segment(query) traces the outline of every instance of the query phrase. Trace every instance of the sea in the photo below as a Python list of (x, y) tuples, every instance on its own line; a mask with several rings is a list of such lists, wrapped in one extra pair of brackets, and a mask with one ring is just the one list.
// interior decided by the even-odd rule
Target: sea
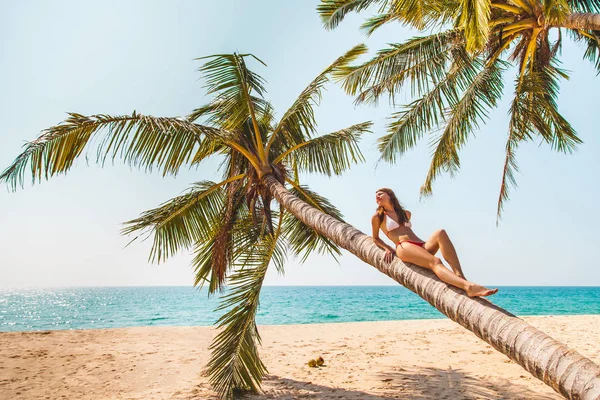
[[(219, 295), (210, 297), (205, 289), (179, 287), (86, 287), (19, 289), (0, 289), (0, 332), (116, 328), (143, 326), (209, 326), (214, 324), (224, 311), (214, 311), (219, 305)], [(415, 294), (401, 286), (264, 286), (261, 292), (257, 321), (258, 325), (275, 325), (446, 318), (442, 314)], [(600, 287), (500, 287), (499, 293), (489, 298), (496, 304), (519, 316), (552, 315), (600, 314)]]

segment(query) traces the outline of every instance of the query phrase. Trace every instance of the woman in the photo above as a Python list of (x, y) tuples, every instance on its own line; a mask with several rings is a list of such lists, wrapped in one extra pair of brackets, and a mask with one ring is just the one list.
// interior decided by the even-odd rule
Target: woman
[[(383, 188), (376, 191), (376, 200), (378, 207), (376, 214), (372, 218), (372, 231), (375, 244), (386, 251), (385, 258), (386, 262), (391, 262), (395, 254), (403, 261), (430, 269), (444, 282), (464, 290), (469, 297), (488, 296), (496, 293), (499, 289), (489, 289), (466, 280), (453, 245), (446, 233), (443, 229), (436, 232), (425, 242), (418, 238), (411, 229), (411, 213), (403, 209), (395, 195), (391, 189)], [(380, 228), (388, 238), (398, 245), (394, 250), (378, 237)], [(451, 267), (454, 273), (444, 266), (440, 258), (434, 256), (440, 250), (443, 257)]]

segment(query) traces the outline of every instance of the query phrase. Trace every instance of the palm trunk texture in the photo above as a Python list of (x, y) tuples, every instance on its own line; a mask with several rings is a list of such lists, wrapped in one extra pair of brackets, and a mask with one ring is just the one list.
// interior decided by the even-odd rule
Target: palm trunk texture
[(384, 261), (384, 252), (376, 246), (371, 238), (355, 228), (315, 209), (292, 194), (271, 175), (262, 177), (273, 195), (282, 206), (306, 224), (331, 239), (337, 244), (347, 250), (420, 296), (448, 317), (466, 328), (517, 363), (530, 373), (548, 385), (568, 399), (600, 400), (600, 367), (593, 362), (503, 309), (482, 298), (469, 298), (463, 291), (447, 285), (440, 281), (430, 270), (409, 264), (405, 264), (396, 258), (389, 264)]
[(565, 18), (562, 22), (557, 25), (557, 27), (560, 27), (572, 29), (599, 30), (600, 30), (600, 14), (594, 13), (572, 13)]

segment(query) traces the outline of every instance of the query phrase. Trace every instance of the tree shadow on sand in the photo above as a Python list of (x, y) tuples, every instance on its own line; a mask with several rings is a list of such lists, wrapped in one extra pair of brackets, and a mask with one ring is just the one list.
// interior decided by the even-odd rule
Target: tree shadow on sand
[(287, 400), (296, 399), (326, 399), (375, 400), (395, 398), (416, 400), (435, 399), (457, 400), (462, 399), (527, 399), (550, 400), (562, 399), (558, 394), (542, 394), (531, 388), (511, 381), (496, 379), (492, 382), (488, 382), (485, 378), (474, 377), (458, 369), (449, 368), (445, 369), (413, 367), (409, 369), (397, 368), (390, 372), (382, 373), (375, 373), (364, 378), (358, 377), (358, 382), (363, 381), (365, 388), (361, 390), (328, 386), (271, 375), (267, 376), (264, 382), (265, 393), (261, 395), (251, 395), (243, 397), (250, 400), (269, 399)]

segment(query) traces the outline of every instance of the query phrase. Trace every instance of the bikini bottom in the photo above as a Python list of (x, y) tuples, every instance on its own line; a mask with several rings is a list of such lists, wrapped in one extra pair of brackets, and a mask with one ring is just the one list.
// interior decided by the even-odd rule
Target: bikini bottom
[(409, 243), (417, 246), (422, 247), (424, 246), (425, 242), (420, 242), (407, 240), (403, 240), (398, 242), (397, 246), (401, 246), (402, 248), (402, 243)]

